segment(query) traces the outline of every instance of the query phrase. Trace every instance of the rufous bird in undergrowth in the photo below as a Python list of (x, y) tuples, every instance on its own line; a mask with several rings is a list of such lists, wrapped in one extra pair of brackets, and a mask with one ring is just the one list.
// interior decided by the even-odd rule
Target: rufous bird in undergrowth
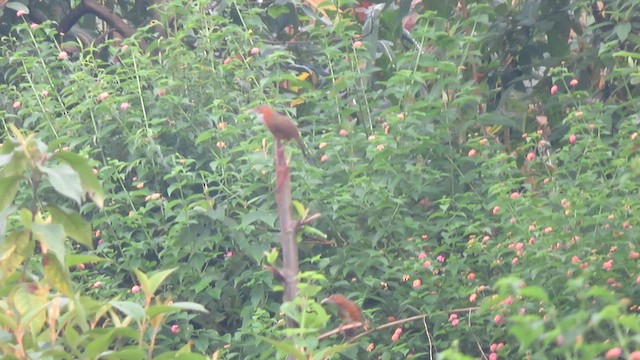
[[(321, 301), (321, 304), (334, 304), (338, 309), (338, 315), (341, 319), (342, 323), (341, 327), (350, 324), (357, 323), (361, 323), (363, 326), (362, 319), (362, 315), (360, 309), (357, 304), (352, 301), (348, 299), (342, 294), (334, 294)], [(355, 329), (348, 329), (343, 331), (346, 337), (352, 337), (355, 333)]]
[(275, 139), (282, 141), (287, 141), (292, 140), (296, 141), (302, 152), (304, 157), (307, 158), (306, 148), (301, 138), (301, 136), (295, 123), (288, 117), (278, 112), (269, 106), (267, 105), (259, 105), (253, 109), (260, 121), (264, 123), (273, 135)]

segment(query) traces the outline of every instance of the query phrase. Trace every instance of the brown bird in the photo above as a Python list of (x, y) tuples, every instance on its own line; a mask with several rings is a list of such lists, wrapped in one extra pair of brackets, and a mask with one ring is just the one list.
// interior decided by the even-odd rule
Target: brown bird
[(307, 158), (306, 148), (302, 140), (297, 127), (290, 118), (276, 111), (267, 105), (259, 105), (252, 110), (257, 114), (259, 120), (263, 122), (267, 127), (276, 139), (283, 141), (294, 140), (298, 145), (302, 151), (304, 157)]
[[(321, 301), (321, 304), (335, 304), (338, 308), (338, 315), (342, 322), (342, 326), (353, 323), (358, 322), (362, 322), (362, 317), (360, 309), (357, 304), (352, 301), (348, 299), (342, 294), (334, 294)], [(344, 331), (344, 334), (349, 337), (353, 336), (355, 332), (354, 329), (349, 329)]]

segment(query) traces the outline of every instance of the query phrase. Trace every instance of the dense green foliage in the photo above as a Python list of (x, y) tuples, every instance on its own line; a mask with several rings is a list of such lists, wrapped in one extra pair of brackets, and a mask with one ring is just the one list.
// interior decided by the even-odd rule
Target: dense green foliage
[[(320, 358), (338, 350), (343, 358), (490, 358), (612, 358), (618, 348), (627, 359), (640, 351), (640, 241), (635, 230), (640, 221), (637, 82), (638, 36), (632, 2), (618, 1), (619, 12), (598, 13), (587, 1), (530, 1), (519, 3), (425, 1), (409, 11), (409, 3), (373, 5), (381, 15), (361, 23), (348, 12), (331, 13), (332, 25), (287, 13), (285, 7), (238, 3), (217, 13), (208, 12), (210, 4), (175, 0), (158, 9), (163, 19), (130, 38), (70, 54), (51, 23), (15, 25), (0, 47), (0, 112), (5, 133), (3, 154), (18, 150), (9, 123), (49, 144), (52, 155), (59, 148), (91, 158), (105, 193), (104, 208), (82, 202), (79, 213), (92, 224), (95, 250), (69, 246), (68, 252), (94, 255), (83, 264), (66, 262), (73, 289), (62, 289), (59, 280), (46, 283), (80, 304), (79, 293), (96, 300), (85, 310), (97, 319), (113, 308), (108, 321), (59, 320), (69, 332), (92, 327), (96, 334), (121, 326), (115, 319), (133, 317), (140, 340), (122, 327), (99, 350), (154, 349), (156, 355), (181, 348), (190, 341), (193, 352), (233, 359), (273, 358), (305, 351)], [(314, 160), (308, 163), (290, 146), (293, 192), (299, 214), (321, 212), (321, 218), (300, 231), (301, 293), (297, 308), (281, 302), (281, 284), (262, 266), (272, 262), (279, 245), (274, 196), (273, 150), (271, 134), (246, 111), (263, 102), (294, 115)], [(11, 231), (33, 231), (19, 208), (51, 214), (50, 204), (77, 209), (75, 200), (52, 182), (34, 187), (22, 182), (15, 199), (2, 200), (0, 261), (6, 261)], [(326, 295), (340, 292), (359, 303), (373, 328), (394, 320), (424, 314), (427, 318), (372, 332), (348, 348), (334, 347), (344, 340), (335, 336), (318, 342), (316, 336), (339, 324), (317, 303)], [(97, 354), (91, 335), (82, 340), (61, 336), (51, 341), (44, 322), (30, 329), (29, 351), (35, 354), (51, 348), (88, 347), (81, 355)], [(0, 307), (24, 317), (23, 307), (12, 308), (15, 289), (26, 286), (15, 261), (0, 274), (10, 285), (2, 287)], [(20, 250), (36, 278), (49, 270), (33, 247)], [(15, 345), (15, 327), (1, 316), (2, 338)], [(295, 315), (302, 329), (286, 332), (282, 312)], [(292, 16), (302, 27), (291, 41), (282, 41)], [(156, 287), (144, 285), (147, 273), (176, 268), (172, 274), (160, 272)], [(201, 309), (193, 304), (169, 310), (170, 301), (200, 303), (208, 312), (174, 312)], [(401, 18), (415, 11), (416, 25), (403, 32)], [(4, 180), (15, 173), (0, 156)], [(34, 301), (41, 305), (61, 296), (53, 292)], [(32, 184), (41, 176), (35, 168), (25, 171)], [(160, 307), (162, 320), (148, 314), (153, 303)], [(134, 311), (118, 302), (123, 297), (137, 304)], [(308, 78), (300, 73), (302, 64), (316, 72)], [(17, 183), (1, 180), (2, 192)]]

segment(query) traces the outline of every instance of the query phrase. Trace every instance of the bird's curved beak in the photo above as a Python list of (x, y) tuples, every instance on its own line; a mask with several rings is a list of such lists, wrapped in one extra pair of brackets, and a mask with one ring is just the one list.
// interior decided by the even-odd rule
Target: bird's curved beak
[(330, 298), (326, 298), (324, 299), (319, 303), (323, 305), (326, 304), (332, 303), (331, 299)]

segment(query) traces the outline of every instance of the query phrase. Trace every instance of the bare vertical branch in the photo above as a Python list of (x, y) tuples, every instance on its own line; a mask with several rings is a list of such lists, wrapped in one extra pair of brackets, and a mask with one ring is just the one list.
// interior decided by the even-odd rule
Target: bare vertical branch
[[(276, 152), (275, 157), (276, 185), (276, 190), (275, 194), (280, 227), (280, 240), (282, 248), (283, 258), (283, 268), (281, 272), (284, 282), (284, 289), (283, 302), (292, 301), (297, 295), (298, 290), (297, 285), (297, 277), (299, 270), (299, 257), (297, 244), (295, 236), (295, 223), (292, 218), (291, 211), (291, 184), (289, 167), (286, 160), (284, 146), (280, 140), (276, 138), (275, 143)], [(293, 319), (287, 318), (286, 323), (289, 328), (298, 326)]]

